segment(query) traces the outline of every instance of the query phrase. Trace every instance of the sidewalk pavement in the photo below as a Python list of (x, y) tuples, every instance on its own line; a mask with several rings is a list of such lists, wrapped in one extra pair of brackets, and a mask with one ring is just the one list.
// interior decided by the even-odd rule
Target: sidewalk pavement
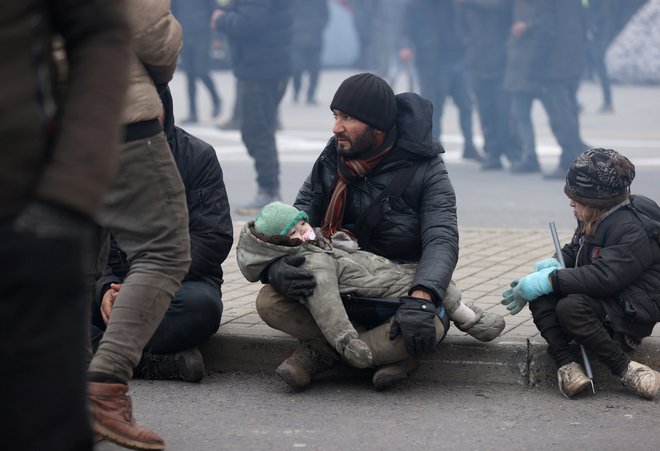
[[(500, 337), (490, 343), (482, 343), (452, 326), (437, 352), (420, 360), (420, 367), (412, 378), (450, 384), (509, 383), (531, 386), (538, 384), (556, 384), (556, 367), (546, 353), (546, 345), (533, 323), (531, 315), (527, 308), (515, 316), (508, 315), (506, 308), (500, 304), (501, 293), (508, 288), (510, 281), (532, 271), (534, 263), (554, 254), (550, 230), (478, 228), (460, 229), (460, 253), (454, 279), (463, 294), (463, 302), (471, 301), (484, 310), (495, 312), (504, 316), (507, 325)], [(223, 265), (224, 281), (222, 286), (224, 307), (222, 322), (218, 332), (200, 347), (208, 371), (272, 372), (296, 347), (297, 340), (266, 325), (256, 313), (254, 300), (262, 284), (246, 282), (237, 266), (234, 247)], [(660, 370), (660, 325), (649, 338), (630, 357)], [(595, 386), (619, 382), (603, 367), (592, 359)], [(569, 230), (560, 230), (559, 234), (561, 243), (568, 242), (573, 232)], [(345, 366), (333, 371), (340, 374), (365, 372)], [(243, 223), (234, 222), (234, 234), (236, 238)]]

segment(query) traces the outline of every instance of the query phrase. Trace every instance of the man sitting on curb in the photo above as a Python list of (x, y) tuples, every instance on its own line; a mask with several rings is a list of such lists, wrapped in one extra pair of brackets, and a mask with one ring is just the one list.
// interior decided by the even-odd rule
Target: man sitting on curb
[[(308, 215), (310, 225), (320, 228), (326, 239), (343, 228), (352, 234), (362, 249), (396, 262), (413, 262), (418, 264), (413, 280), (397, 310), (391, 310), (388, 320), (371, 329), (376, 344), (384, 349), (390, 348), (392, 340), (403, 340), (406, 352), (375, 369), (373, 383), (377, 389), (384, 389), (403, 381), (416, 366), (416, 358), (433, 351), (445, 335), (447, 324), (443, 303), (458, 257), (458, 232), (454, 191), (442, 158), (442, 147), (432, 140), (431, 103), (414, 93), (396, 95), (383, 79), (364, 72), (350, 77), (340, 85), (330, 105), (335, 118), (332, 138), (321, 154), (297, 196), (294, 206)], [(299, 256), (281, 257), (262, 272), (262, 281), (267, 283), (258, 294), (256, 305), (258, 314), (269, 325), (301, 340), (301, 346), (278, 367), (278, 374), (293, 374), (289, 380), (302, 381), (296, 388), (303, 388), (318, 373), (331, 367), (336, 357), (307, 307), (299, 302), (312, 295), (316, 284), (313, 273), (301, 266)], [(434, 321), (442, 315), (445, 321)]]
[[(164, 317), (147, 345), (140, 361), (134, 372), (134, 377), (149, 379), (174, 379), (196, 382), (202, 379), (205, 373), (202, 357), (196, 347), (218, 330), (223, 308), (221, 294), (222, 273), (221, 264), (227, 257), (233, 242), (233, 226), (222, 171), (213, 147), (174, 125), (172, 100), (169, 88), (165, 87), (159, 92), (165, 109), (163, 126), (174, 158), (185, 187), (188, 209), (192, 262), (180, 289), (176, 293)], [(96, 301), (92, 307), (91, 336), (94, 352), (98, 347), (112, 310), (113, 303), (130, 266), (125, 254), (112, 239), (108, 263), (103, 277), (98, 280)]]

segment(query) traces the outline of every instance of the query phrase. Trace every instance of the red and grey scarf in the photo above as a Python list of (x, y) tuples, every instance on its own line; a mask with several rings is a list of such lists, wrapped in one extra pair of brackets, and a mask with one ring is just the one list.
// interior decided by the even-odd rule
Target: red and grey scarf
[(348, 189), (350, 184), (361, 179), (379, 165), (392, 149), (397, 134), (391, 130), (381, 147), (364, 153), (360, 155), (361, 159), (346, 159), (342, 156), (339, 156), (337, 164), (338, 174), (338, 178), (332, 192), (330, 199), (321, 227), (324, 236), (328, 238), (338, 230), (342, 228), (342, 224)]

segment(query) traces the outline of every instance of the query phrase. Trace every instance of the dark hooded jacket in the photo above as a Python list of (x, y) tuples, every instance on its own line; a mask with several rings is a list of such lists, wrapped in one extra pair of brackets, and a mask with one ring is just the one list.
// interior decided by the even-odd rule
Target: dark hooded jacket
[[(431, 103), (416, 94), (404, 93), (396, 96), (398, 113), (394, 133), (399, 133), (393, 149), (380, 165), (361, 180), (349, 186), (343, 219), (343, 227), (354, 232), (354, 226), (360, 216), (381, 192), (392, 183), (398, 173), (413, 164), (416, 169), (399, 198), (391, 199), (386, 197), (379, 207), (383, 215), (379, 221), (370, 231), (371, 235), (369, 241), (365, 243), (364, 234), (356, 236), (362, 249), (398, 262), (419, 262), (418, 269), (410, 290), (422, 288), (431, 292), (437, 304), (442, 301), (458, 259), (458, 233), (455, 194), (443, 161), (440, 155), (444, 150), (438, 144), (434, 144), (431, 137)], [(323, 219), (337, 177), (337, 156), (335, 139), (332, 138), (317, 160), (313, 170), (301, 188), (294, 205), (308, 214), (312, 225), (319, 226)]]
[[(597, 228), (595, 237), (589, 241), (581, 239), (577, 232), (570, 244), (565, 245), (562, 252), (567, 269), (557, 270), (552, 277), (554, 291), (561, 296), (577, 293), (602, 300), (614, 330), (640, 339), (651, 334), (654, 326), (660, 319), (660, 244), (657, 237), (660, 232), (660, 222), (653, 222), (649, 217), (660, 218), (660, 207), (651, 200), (642, 196), (631, 196), (633, 208), (630, 204), (620, 207), (603, 219)], [(648, 214), (640, 213), (645, 210)]]
[(291, 57), (293, 14), (291, 0), (234, 0), (225, 8), (225, 13), (217, 20), (216, 29), (227, 36), (230, 44), (232, 59), (232, 69), (237, 79), (250, 81), (265, 80), (287, 77), (291, 74)]
[(533, 91), (539, 89), (542, 84), (549, 82), (577, 81), (582, 73), (585, 53), (586, 35), (586, 15), (580, 2), (575, 0), (515, 0), (512, 21), (527, 23), (527, 29), (521, 37), (510, 36), (507, 45), (507, 62), (505, 78), (505, 88), (511, 91)]
[[(192, 261), (184, 281), (205, 280), (213, 283), (220, 287), (223, 275), (221, 265), (226, 258), (233, 243), (233, 228), (228, 200), (223, 178), (223, 174), (213, 147), (207, 143), (189, 134), (184, 130), (174, 125), (171, 93), (166, 86), (161, 92), (161, 98), (166, 110), (164, 128), (172, 154), (185, 187), (189, 218), (189, 229)], [(104, 276), (97, 283), (98, 294), (102, 296), (111, 283), (120, 283), (128, 272), (129, 266), (125, 255), (113, 240)]]
[(512, 23), (513, 0), (464, 0), (457, 8), (459, 19), (459, 32), (465, 46), (465, 58), (466, 66), (472, 77), (483, 79), (499, 79), (503, 78), (506, 62), (506, 45)]

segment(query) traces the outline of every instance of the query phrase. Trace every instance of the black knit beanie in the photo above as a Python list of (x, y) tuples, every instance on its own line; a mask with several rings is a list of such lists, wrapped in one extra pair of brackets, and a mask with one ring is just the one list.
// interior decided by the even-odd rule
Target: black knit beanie
[(361, 73), (350, 77), (343, 81), (337, 90), (330, 105), (331, 110), (336, 109), (353, 117), (379, 130), (387, 132), (394, 126), (397, 111), (396, 100), (393, 90), (385, 80), (371, 73)]
[(635, 176), (635, 166), (626, 157), (611, 149), (595, 148), (581, 153), (568, 169), (564, 191), (568, 197), (588, 206), (599, 208), (610, 208), (623, 201), (629, 194), (629, 188)]

